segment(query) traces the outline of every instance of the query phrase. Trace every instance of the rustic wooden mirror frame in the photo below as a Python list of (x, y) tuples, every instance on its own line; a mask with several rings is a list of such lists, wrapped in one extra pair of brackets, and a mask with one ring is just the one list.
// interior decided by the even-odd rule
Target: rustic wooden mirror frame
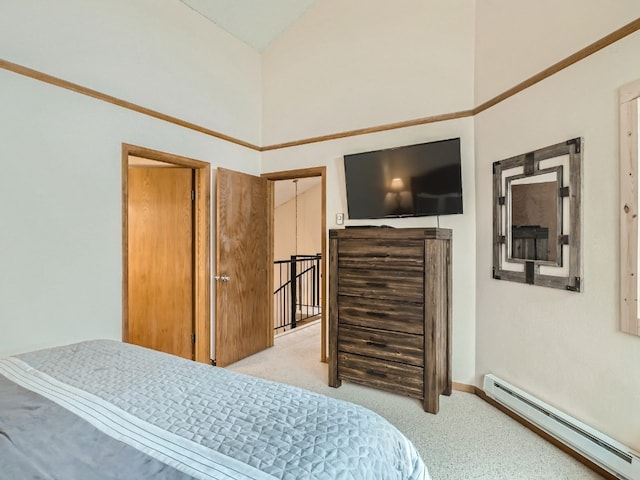
[[(581, 192), (582, 138), (576, 138), (493, 163), (493, 278), (497, 279), (580, 292), (583, 287), (582, 268), (582, 250), (581, 233), (582, 227)], [(536, 177), (554, 175), (558, 184), (557, 197), (551, 200), (557, 207), (557, 235), (550, 247), (559, 253), (553, 261), (534, 259), (513, 258), (511, 254), (511, 203), (510, 194), (511, 186), (514, 181), (529, 178), (535, 181)]]

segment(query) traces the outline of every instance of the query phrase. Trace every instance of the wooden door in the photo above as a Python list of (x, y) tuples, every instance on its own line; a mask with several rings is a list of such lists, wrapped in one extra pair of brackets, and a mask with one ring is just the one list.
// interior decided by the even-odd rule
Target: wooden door
[(128, 247), (129, 251), (128, 272), (128, 342), (193, 360), (193, 335), (194, 331), (193, 304), (193, 203), (192, 199), (193, 173), (190, 168), (160, 167), (128, 167)]
[(271, 184), (266, 179), (219, 168), (216, 175), (216, 202), (217, 214), (216, 237), (216, 275), (215, 358), (217, 366), (225, 366), (273, 345), (273, 327), (271, 323), (272, 285), (270, 262), (272, 241), (270, 219)]

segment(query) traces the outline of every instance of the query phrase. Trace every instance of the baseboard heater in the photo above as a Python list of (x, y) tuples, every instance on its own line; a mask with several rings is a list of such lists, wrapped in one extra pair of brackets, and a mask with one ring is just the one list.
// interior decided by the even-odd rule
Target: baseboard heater
[(493, 375), (489, 374), (484, 377), (483, 389), (488, 396), (524, 418), (606, 470), (618, 478), (625, 480), (640, 480), (640, 456), (622, 444), (549, 405)]

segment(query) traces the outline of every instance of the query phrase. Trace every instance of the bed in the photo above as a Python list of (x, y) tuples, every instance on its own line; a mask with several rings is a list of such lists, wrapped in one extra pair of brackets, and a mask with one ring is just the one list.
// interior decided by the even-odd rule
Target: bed
[(186, 360), (170, 355), (115, 341), (95, 340), (0, 359), (0, 473), (7, 479), (197, 479), (251, 480), (274, 479), (343, 479), (426, 480), (430, 478), (422, 460), (409, 440), (382, 417), (360, 406), (301, 389)]

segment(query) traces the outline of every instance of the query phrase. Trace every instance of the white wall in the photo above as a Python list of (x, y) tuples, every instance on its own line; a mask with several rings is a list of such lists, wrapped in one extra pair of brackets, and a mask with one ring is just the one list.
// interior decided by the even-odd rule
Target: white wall
[(473, 93), (473, 52), (474, 0), (405, 0), (398, 2), (379, 0), (321, 0), (312, 6), (299, 21), (267, 48), (263, 55), (263, 120), (265, 145), (304, 138), (462, 110), (472, 107)]
[(0, 58), (76, 83), (209, 128), (255, 144), (260, 142), (260, 57), (256, 52), (177, 0), (119, 0), (101, 1), (67, 0), (48, 2), (33, 0), (3, 0), (0, 5)]
[[(321, 0), (263, 53), (263, 133), (264, 145), (468, 109), (473, 108), (474, 1), (408, 0), (400, 3), (381, 0)], [(335, 229), (335, 213), (347, 211), (342, 156), (346, 154), (455, 137), (462, 138), (464, 215), (440, 216), (440, 227), (453, 228), (453, 375), (456, 382), (473, 383), (475, 368), (475, 204), (473, 119), (462, 119), (272, 151), (263, 152), (263, 172), (279, 171), (318, 166), (327, 167), (327, 225)], [(436, 226), (436, 217), (358, 221), (365, 224), (390, 224), (397, 227)]]
[[(0, 162), (0, 355), (98, 337), (121, 339), (122, 301), (121, 144), (125, 142), (211, 162), (213, 167), (220, 166), (250, 173), (259, 173), (259, 153), (96, 100), (0, 69)], [(246, 141), (260, 141), (260, 61), (256, 53), (199, 17), (178, 1), (114, 0), (106, 2), (14, 0), (0, 4), (0, 58), (28, 66), (101, 91), (238, 136)]]
[[(476, 116), (477, 295), (477, 332), (476, 383), (484, 373), (493, 373), (640, 451), (640, 417), (637, 409), (640, 396), (640, 338), (619, 333), (618, 290), (618, 87), (640, 77), (640, 65), (637, 60), (640, 49), (640, 32), (628, 37)], [(583, 192), (584, 234), (584, 292), (576, 293), (491, 279), (492, 253), (492, 162), (579, 136), (584, 138)], [(558, 51), (577, 50), (574, 38), (588, 43), (640, 16), (640, 5), (636, 2), (539, 2), (527, 8), (527, 22), (512, 22), (523, 11), (510, 0), (478, 2), (477, 45), (478, 90), (481, 99), (499, 92), (492, 91), (492, 81), (501, 89), (504, 74), (514, 83), (524, 80), (531, 60), (537, 70)], [(552, 41), (556, 48), (548, 50), (531, 41), (533, 25), (539, 28), (552, 20), (539, 45)], [(496, 42), (496, 36), (507, 33), (509, 42)], [(561, 26), (552, 18), (563, 19)], [(604, 24), (609, 32), (600, 32)]]
[(640, 5), (637, 0), (537, 0), (533, 2), (506, 0), (477, 0), (476, 17), (476, 38), (475, 105), (479, 105), (578, 51), (637, 18), (640, 14)]

